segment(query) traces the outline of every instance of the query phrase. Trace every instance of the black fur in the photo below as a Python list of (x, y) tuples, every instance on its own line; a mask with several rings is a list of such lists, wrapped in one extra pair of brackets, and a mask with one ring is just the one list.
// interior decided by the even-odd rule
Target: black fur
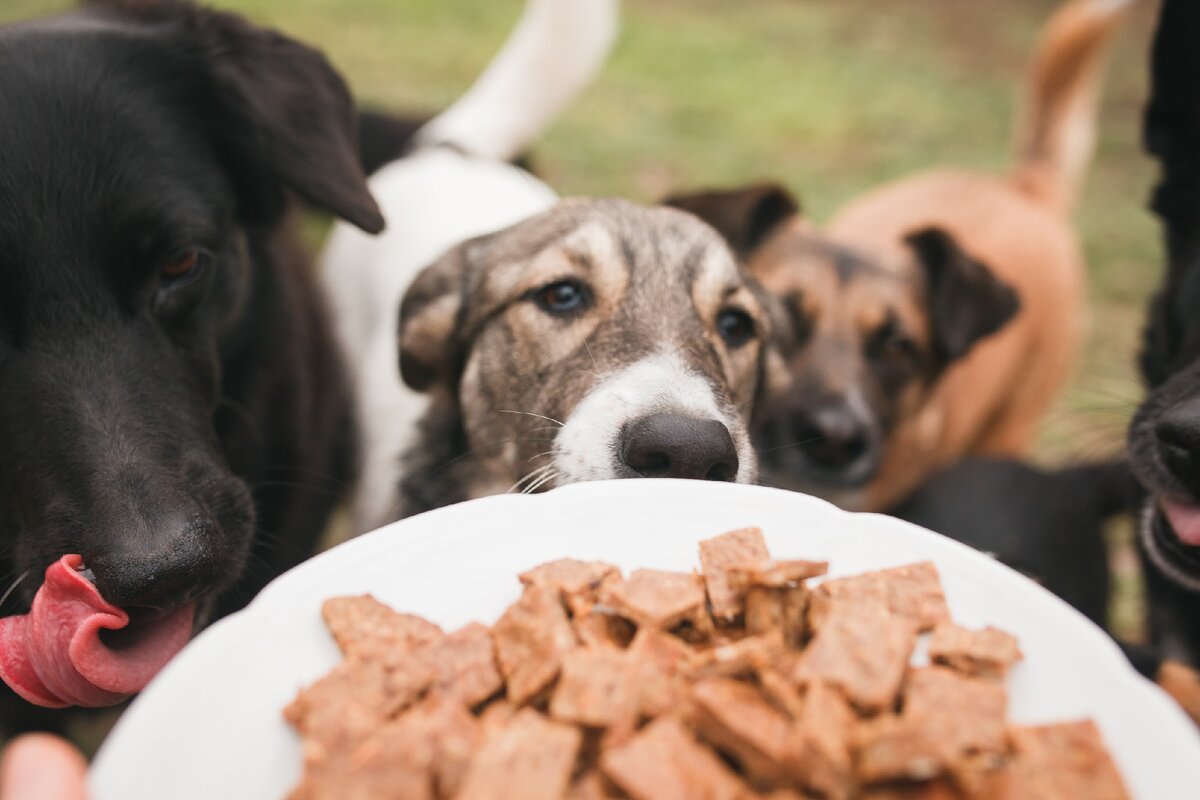
[(766, 182), (733, 189), (708, 190), (674, 195), (663, 200), (662, 204), (684, 210), (697, 216), (716, 229), (740, 258), (747, 258), (776, 231), (780, 225), (800, 213), (799, 203), (787, 189), (777, 184)]
[[(1183, 461), (1200, 459), (1200, 449), (1187, 441), (1170, 441), (1162, 435), (1168, 421), (1177, 429), (1200, 431), (1200, 278), (1200, 48), (1200, 6), (1191, 0), (1165, 0), (1153, 47), (1151, 68), (1152, 94), (1145, 120), (1145, 145), (1161, 164), (1161, 179), (1153, 194), (1152, 208), (1162, 221), (1168, 262), (1162, 284), (1150, 303), (1140, 363), (1149, 394), (1130, 428), (1129, 453), (1139, 477), (1150, 493), (1200, 504), (1200, 484)], [(1164, 517), (1151, 505), (1143, 516), (1142, 539), (1152, 642), (1167, 656), (1200, 666), (1200, 548), (1186, 547), (1174, 535)], [(1147, 556), (1148, 549), (1158, 552), (1157, 559)]]
[[(65, 553), (81, 553), (105, 598), (124, 606), (169, 609), (194, 601), (208, 619), (245, 604), (268, 580), (309, 555), (332, 508), (354, 476), (355, 459), (350, 397), (309, 265), (296, 246), (287, 219), (291, 192), (372, 232), (383, 226), (358, 165), (354, 111), (343, 82), (317, 52), (237, 18), (180, 2), (105, 0), (68, 15), (0, 28), (0, 539), (4, 574), (26, 576), (1, 613), (25, 612), (47, 566)], [(16, 718), (25, 706), (8, 692), (0, 700), (0, 724), (12, 729), (54, 724)], [(197, 266), (180, 278), (166, 268), (194, 256)]]

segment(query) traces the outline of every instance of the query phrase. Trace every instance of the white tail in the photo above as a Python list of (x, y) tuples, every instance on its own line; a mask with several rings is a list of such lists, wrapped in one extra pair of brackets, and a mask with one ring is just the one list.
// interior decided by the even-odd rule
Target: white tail
[(523, 15), (506, 44), (467, 93), (418, 132), (416, 139), (419, 146), (450, 144), (470, 154), (505, 161), (513, 158), (529, 146), (600, 70), (616, 36), (618, 0), (529, 0)]

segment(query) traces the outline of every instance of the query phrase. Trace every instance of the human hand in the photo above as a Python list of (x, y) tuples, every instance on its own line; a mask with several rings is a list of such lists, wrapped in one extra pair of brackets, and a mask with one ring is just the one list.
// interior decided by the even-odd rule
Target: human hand
[(86, 800), (86, 763), (83, 757), (74, 747), (64, 740), (48, 734), (26, 734), (11, 741), (0, 757), (0, 800)]

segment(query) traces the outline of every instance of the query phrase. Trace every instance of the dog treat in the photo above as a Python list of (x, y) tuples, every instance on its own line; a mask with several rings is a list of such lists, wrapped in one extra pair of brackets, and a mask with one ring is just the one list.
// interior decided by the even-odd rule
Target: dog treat
[(993, 627), (974, 631), (949, 623), (942, 623), (935, 628), (929, 644), (929, 654), (932, 661), (948, 666), (967, 674), (1002, 680), (1012, 665), (1022, 658), (1016, 639), (1012, 635)]
[(438, 641), (444, 634), (441, 628), (415, 615), (398, 613), (369, 595), (353, 597), (343, 597), (327, 600), (322, 606), (322, 616), (339, 647), (346, 656), (358, 655), (365, 657), (378, 656), (388, 658), (404, 657), (411, 649)]
[[(521, 573), (522, 594), (490, 628), (476, 622), (450, 633), (366, 596), (329, 599), (321, 612), (346, 659), (300, 693), (283, 714), (303, 739), (304, 776), (291, 800), (415, 798), (428, 800), (724, 798), (731, 800), (888, 800), (1116, 799), (1128, 794), (1092, 722), (1010, 728), (1004, 677), (1021, 656), (1014, 637), (996, 629), (968, 630), (951, 623), (936, 569), (927, 562), (807, 585), (828, 568), (824, 562), (771, 560), (759, 530), (749, 527), (701, 543), (702, 574), (641, 569), (625, 577), (612, 565), (563, 559)], [(929, 632), (930, 666), (910, 665), (920, 630)]]
[(629, 578), (605, 584), (601, 595), (602, 602), (637, 624), (667, 629), (685, 621), (698, 621), (705, 612), (705, 594), (700, 578), (694, 574), (645, 569), (634, 570)]
[(825, 681), (839, 688), (852, 703), (865, 713), (875, 713), (894, 705), (917, 635), (909, 618), (896, 615), (871, 595), (859, 600), (847, 595), (833, 605), (807, 648), (796, 657), (789, 675), (797, 684), (806, 685), (815, 681)]
[(742, 610), (741, 600), (744, 590), (740, 592), (731, 586), (727, 570), (732, 566), (765, 560), (769, 555), (760, 528), (748, 528), (730, 532), (699, 543), (699, 552), (712, 615), (719, 621), (732, 622)]
[(571, 613), (576, 615), (597, 602), (600, 587), (606, 579), (614, 576), (619, 578), (619, 571), (615, 566), (601, 562), (586, 562), (573, 559), (562, 559), (547, 563), (521, 574), (519, 578), (522, 584), (528, 586), (538, 585), (558, 591)]
[(929, 631), (939, 624), (951, 620), (936, 568), (931, 562), (922, 562), (900, 567), (824, 582), (813, 591), (810, 623), (817, 629), (829, 611), (841, 600), (861, 601), (873, 597), (885, 604), (893, 614), (912, 620), (921, 632)]
[(1047, 800), (1066, 800), (1070, 798), (1087, 798), (1091, 800), (1125, 800), (1128, 796), (1115, 765), (1104, 746), (1098, 729), (1090, 719), (1042, 726), (1013, 728), (1009, 734), (1014, 757), (1009, 770), (1008, 789), (1010, 797), (1035, 797)]
[(638, 800), (660, 800), (664, 798), (684, 798), (701, 797), (716, 800), (735, 800), (744, 796), (745, 786), (713, 752), (701, 745), (683, 723), (674, 717), (664, 716), (651, 723), (626, 744), (610, 749), (601, 756), (601, 768), (610, 779), (631, 798)]
[(535, 584), (527, 587), (521, 598), (507, 610), (494, 626), (493, 634), (497, 661), (506, 682), (508, 700), (515, 705), (521, 705), (548, 686), (558, 674), (563, 656), (573, 649), (577, 640), (558, 594), (554, 589)]

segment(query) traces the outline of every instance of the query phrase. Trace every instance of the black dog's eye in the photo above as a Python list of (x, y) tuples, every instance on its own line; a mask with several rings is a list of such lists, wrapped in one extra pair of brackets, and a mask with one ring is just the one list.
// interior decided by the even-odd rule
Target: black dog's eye
[(207, 266), (211, 256), (205, 251), (197, 249), (182, 252), (162, 263), (160, 267), (160, 280), (164, 286), (181, 284), (199, 277)]
[(587, 305), (588, 297), (586, 287), (574, 281), (565, 280), (553, 283), (535, 290), (531, 296), (532, 300), (541, 310), (554, 315), (568, 315), (581, 310)]
[(738, 348), (756, 336), (756, 327), (754, 321), (747, 312), (737, 308), (726, 308), (719, 313), (716, 320), (716, 326), (719, 334), (729, 347)]

